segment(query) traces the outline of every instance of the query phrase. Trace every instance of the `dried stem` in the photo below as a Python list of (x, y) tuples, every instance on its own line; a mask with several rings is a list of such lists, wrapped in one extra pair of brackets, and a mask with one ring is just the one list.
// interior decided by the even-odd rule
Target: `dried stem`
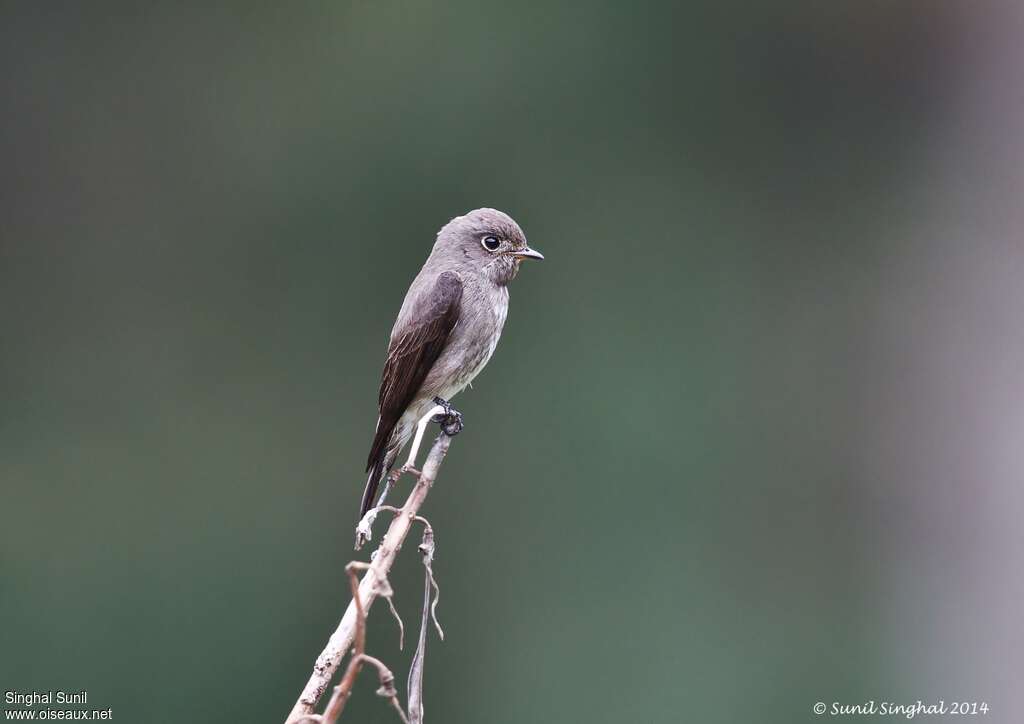
[(356, 608), (357, 618), (354, 649), (351, 659), (344, 675), (335, 689), (322, 717), (322, 724), (334, 724), (340, 715), (351, 692), (356, 678), (362, 666), (365, 652), (366, 618), (359, 592), (359, 581), (356, 571), (369, 568), (368, 564), (356, 562), (350, 562), (345, 568), (349, 576), (352, 594), (352, 600)]
[(365, 654), (366, 616), (359, 595), (359, 581), (356, 570), (368, 570), (369, 565), (361, 562), (351, 562), (345, 567), (350, 579), (353, 600), (357, 610), (357, 628), (355, 638), (355, 645), (351, 659), (344, 675), (335, 689), (323, 715), (316, 718), (321, 724), (335, 724), (352, 692), (353, 685), (364, 663), (369, 663), (377, 669), (380, 682), (378, 695), (388, 698), (404, 723), (408, 724), (408, 720), (397, 697), (397, 691), (394, 685), (394, 675), (379, 659)]
[[(388, 574), (407, 535), (434, 482), (452, 439), (442, 432), (435, 441), (414, 487), (400, 512), (394, 516), (388, 529), (370, 564), (360, 564), (367, 567), (361, 583), (354, 587), (353, 598), (339, 624), (315, 662), (312, 674), (287, 719), (285, 724), (297, 724), (304, 719), (312, 719), (315, 706), (328, 686), (343, 656), (352, 646), (361, 629), (360, 620), (364, 618), (377, 596), (391, 589), (387, 584)], [(359, 656), (353, 656), (351, 666), (359, 658), (358, 666), (367, 660), (361, 645), (357, 644)], [(344, 697), (339, 705), (344, 707)]]

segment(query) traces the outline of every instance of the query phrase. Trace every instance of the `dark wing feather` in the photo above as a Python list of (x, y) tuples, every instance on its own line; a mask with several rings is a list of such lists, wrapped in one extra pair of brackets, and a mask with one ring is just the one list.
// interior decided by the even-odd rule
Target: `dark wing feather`
[(379, 396), (380, 418), (367, 463), (367, 471), (382, 463), (394, 428), (420, 389), (424, 380), (445, 347), (451, 332), (457, 324), (463, 288), (458, 275), (452, 272), (445, 272), (439, 276), (432, 291), (423, 297), (422, 302), (405, 328), (392, 338), (383, 372)]

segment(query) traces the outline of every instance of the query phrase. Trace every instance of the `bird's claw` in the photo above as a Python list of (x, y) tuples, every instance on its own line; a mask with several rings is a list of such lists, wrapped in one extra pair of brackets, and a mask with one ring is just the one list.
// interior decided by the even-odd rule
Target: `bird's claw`
[(439, 406), (444, 409), (444, 413), (433, 416), (433, 421), (439, 424), (443, 432), (450, 437), (457, 435), (464, 429), (463, 417), (461, 413), (453, 408), (450, 402), (436, 396), (433, 401)]
[(444, 433), (450, 437), (457, 435), (464, 429), (464, 423), (461, 413), (456, 412), (448, 418), (441, 424), (441, 428)]

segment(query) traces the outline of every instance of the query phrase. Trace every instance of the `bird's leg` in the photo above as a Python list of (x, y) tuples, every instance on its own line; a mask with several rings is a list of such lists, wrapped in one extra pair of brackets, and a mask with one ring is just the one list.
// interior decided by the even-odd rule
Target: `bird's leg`
[(419, 420), (411, 447), (409, 456), (405, 464), (401, 470), (415, 470), (416, 459), (421, 442), (428, 424), (438, 415), (445, 414), (445, 408), (439, 405), (432, 408)]
[(463, 417), (461, 413), (453, 408), (451, 403), (439, 397), (434, 397), (435, 404), (442, 409), (443, 414), (437, 414), (432, 420), (439, 423), (443, 432), (450, 437), (453, 437), (461, 432), (464, 428)]
[(435, 406), (428, 411), (418, 422), (408, 458), (404, 466), (398, 472), (399, 476), (403, 471), (416, 470), (416, 459), (427, 425), (431, 422), (439, 423), (443, 432), (450, 437), (457, 435), (464, 427), (462, 414), (453, 408), (449, 402), (438, 397), (434, 397)]

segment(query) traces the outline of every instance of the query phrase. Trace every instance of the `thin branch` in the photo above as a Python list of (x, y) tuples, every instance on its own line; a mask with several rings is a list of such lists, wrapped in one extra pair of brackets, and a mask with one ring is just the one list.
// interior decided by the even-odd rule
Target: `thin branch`
[(436, 611), (440, 594), (440, 588), (435, 578), (432, 567), (435, 549), (434, 531), (426, 519), (422, 519), (425, 525), (422, 542), (418, 548), (422, 556), (422, 561), (426, 571), (428, 580), (433, 589), (433, 599), (430, 609), (431, 617), (440, 639), (444, 641), (444, 633), (437, 619)]
[(340, 623), (315, 663), (310, 677), (287, 719), (285, 724), (295, 724), (313, 714), (317, 703), (328, 686), (344, 654), (352, 647), (357, 634), (359, 618), (369, 610), (377, 596), (382, 594), (382, 582), (386, 582), (388, 574), (407, 535), (434, 482), (451, 442), (451, 437), (443, 433), (436, 439), (413, 489), (399, 514), (395, 515), (380, 545), (366, 570)]
[(404, 623), (394, 605), (392, 596), (388, 596), (386, 599), (388, 603), (390, 611), (398, 624), (400, 636), (399, 645), (400, 651), (404, 650)]
[(351, 694), (354, 681), (364, 663), (369, 664), (377, 669), (380, 686), (376, 695), (387, 698), (404, 724), (411, 724), (399, 701), (393, 673), (381, 660), (365, 653), (365, 613), (362, 609), (358, 589), (358, 579), (354, 571), (368, 568), (367, 564), (351, 561), (345, 568), (350, 577), (353, 598), (359, 613), (356, 646), (345, 675), (336, 687), (323, 715), (310, 714), (301, 716), (296, 720), (296, 724), (311, 722), (318, 724), (335, 724)]
[(375, 666), (378, 671), (380, 686), (376, 692), (378, 696), (384, 697), (389, 699), (392, 706), (399, 715), (404, 724), (409, 724), (409, 721), (398, 699), (398, 694), (395, 684), (395, 678), (392, 672), (378, 659), (369, 655), (363, 654), (362, 657), (365, 663)]
[(351, 692), (356, 678), (362, 666), (365, 649), (365, 642), (366, 616), (362, 604), (359, 591), (359, 581), (356, 571), (369, 569), (369, 565), (361, 562), (350, 562), (346, 567), (346, 571), (349, 575), (353, 602), (356, 608), (357, 618), (354, 651), (345, 673), (340, 682), (335, 688), (322, 717), (322, 724), (334, 724), (340, 715)]
[(422, 724), (424, 711), (423, 702), (423, 679), (425, 664), (425, 652), (427, 636), (431, 587), (425, 573), (423, 606), (421, 620), (421, 626), (417, 646), (410, 668), (407, 686), (407, 702), (410, 720), (414, 724)]
[(394, 685), (394, 675), (379, 659), (365, 654), (365, 642), (366, 616), (359, 597), (359, 581), (355, 571), (368, 569), (370, 565), (360, 562), (351, 562), (345, 567), (350, 579), (353, 599), (357, 610), (357, 627), (354, 650), (345, 674), (335, 689), (324, 713), (320, 718), (321, 724), (335, 724), (351, 695), (353, 685), (364, 663), (370, 663), (377, 668), (380, 681), (378, 695), (389, 698), (393, 707), (398, 711), (403, 721), (408, 724), (407, 719), (397, 699), (397, 691)]
[[(383, 503), (389, 488), (385, 487), (377, 506), (367, 511), (357, 525), (356, 530), (356, 537), (355, 550), (360, 550), (365, 543), (370, 541), (372, 537), (372, 530), (379, 512), (389, 512), (395, 515), (401, 514), (401, 509)], [(400, 468), (386, 476), (389, 483), (393, 478), (396, 482), (402, 474), (409, 473), (418, 478), (421, 473), (413, 468)]]

